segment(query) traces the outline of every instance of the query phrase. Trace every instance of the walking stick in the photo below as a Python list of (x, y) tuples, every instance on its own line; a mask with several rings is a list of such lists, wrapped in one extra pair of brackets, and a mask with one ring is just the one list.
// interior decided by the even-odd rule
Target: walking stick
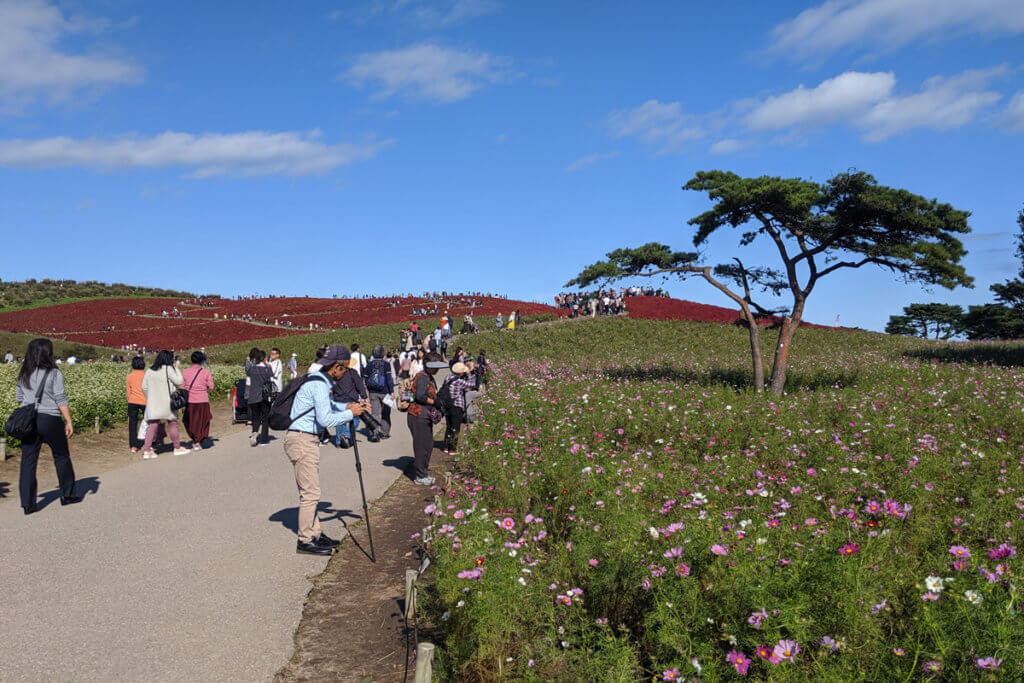
[(355, 429), (352, 429), (352, 444), (354, 453), (355, 463), (357, 473), (361, 492), (364, 515), (364, 519), (366, 524), (370, 550), (370, 556), (371, 562), (375, 563), (375, 553), (373, 543), (367, 504), (363, 479), (361, 462), (359, 456), (357, 442), (357, 433)]

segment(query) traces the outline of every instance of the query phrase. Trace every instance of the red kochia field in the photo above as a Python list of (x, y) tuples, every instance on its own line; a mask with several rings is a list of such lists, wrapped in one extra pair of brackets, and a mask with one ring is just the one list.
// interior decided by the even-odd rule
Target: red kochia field
[[(440, 312), (449, 311), (458, 330), (462, 318), (466, 312), (481, 316), (506, 315), (517, 308), (523, 316), (561, 312), (549, 305), (497, 298), (456, 295), (445, 303), (433, 304), (427, 299), (415, 297), (342, 299), (310, 298), (217, 299), (203, 300), (202, 305), (173, 299), (105, 299), (58, 305), (0, 314), (0, 329), (38, 334), (84, 343), (113, 347), (133, 345), (149, 348), (188, 348), (307, 333), (311, 324), (322, 330), (420, 320), (431, 330), (440, 316), (413, 316), (413, 308), (436, 308)], [(162, 311), (172, 312), (177, 307), (179, 317), (162, 317)], [(468, 305), (471, 300), (478, 303), (473, 309)]]
[(631, 318), (658, 320), (689, 320), (701, 322), (713, 322), (731, 324), (740, 319), (740, 312), (738, 308), (728, 308), (682, 300), (659, 297), (640, 296), (626, 298), (626, 310)]

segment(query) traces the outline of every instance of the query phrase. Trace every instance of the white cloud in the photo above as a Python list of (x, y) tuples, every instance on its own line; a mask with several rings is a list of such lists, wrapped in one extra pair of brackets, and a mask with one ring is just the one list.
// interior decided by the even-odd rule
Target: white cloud
[(377, 97), (388, 97), (401, 92), (417, 98), (448, 102), (464, 99), (484, 85), (505, 80), (511, 76), (507, 70), (510, 60), (485, 53), (456, 50), (432, 44), (420, 44), (403, 49), (366, 53), (358, 56), (353, 66), (341, 75), (343, 79), (357, 85), (372, 83), (378, 86)]
[(104, 26), (103, 22), (67, 17), (58, 7), (43, 0), (0, 0), (0, 102), (7, 108), (17, 108), (42, 96), (52, 101), (64, 100), (80, 90), (142, 81), (142, 69), (122, 58), (95, 54), (71, 54), (60, 49), (59, 42), (70, 35), (96, 31)]
[(930, 128), (936, 130), (945, 130), (962, 126), (976, 119), (984, 110), (998, 102), (1002, 97), (1000, 93), (983, 89), (990, 78), (1003, 72), (1005, 68), (986, 70), (973, 70), (951, 77), (934, 77), (925, 82), (920, 92), (908, 95), (887, 98), (874, 104), (855, 124), (865, 129), (865, 140), (880, 141), (902, 132), (916, 128)]
[(619, 150), (615, 150), (605, 153), (596, 153), (587, 155), (577, 159), (568, 165), (565, 170), (570, 172), (579, 170), (583, 168), (599, 162), (617, 157), (619, 154)]
[(420, 25), (425, 28), (443, 28), (463, 23), (472, 19), (498, 12), (503, 4), (497, 0), (375, 0), (369, 4), (350, 10), (334, 10), (328, 15), (331, 20), (339, 20), (350, 18), (360, 23), (365, 23), (380, 17), (388, 18), (397, 17)]
[(813, 88), (799, 87), (789, 92), (768, 98), (754, 106), (744, 119), (746, 126), (753, 130), (803, 129), (837, 123), (842, 123), (863, 129), (866, 141), (880, 141), (902, 132), (917, 128), (944, 130), (962, 126), (974, 120), (985, 110), (1002, 98), (999, 93), (985, 89), (989, 80), (1009, 70), (1005, 65), (990, 69), (966, 71), (951, 77), (934, 77), (926, 81), (917, 93), (895, 94), (896, 79), (892, 73), (873, 73), (847, 72), (825, 81)]
[(191, 169), (191, 177), (202, 178), (222, 175), (243, 176), (276, 175), (300, 176), (324, 173), (338, 167), (373, 157), (392, 141), (372, 142), (360, 145), (341, 143), (332, 145), (321, 142), (319, 130), (308, 133), (250, 131), (232, 134), (167, 132), (152, 137), (124, 136), (109, 139), (56, 137), (40, 139), (0, 140), (0, 166), (15, 168), (53, 168), (80, 167), (101, 170), (177, 167)]
[(830, 0), (803, 11), (793, 18), (776, 25), (772, 32), (773, 50), (795, 57), (804, 57), (815, 54), (827, 54), (867, 43), (884, 50), (894, 49), (916, 40), (933, 39), (966, 34), (1014, 34), (1024, 32), (1024, 3), (1019, 0)]
[(661, 152), (675, 151), (685, 143), (705, 136), (706, 132), (695, 117), (684, 113), (679, 102), (663, 103), (656, 100), (649, 100), (641, 105), (632, 109), (616, 111), (609, 115), (608, 122), (615, 137), (636, 136), (649, 145), (658, 147)]
[(863, 112), (873, 104), (889, 97), (897, 79), (892, 73), (871, 73), (847, 72), (827, 80), (812, 89), (801, 86), (789, 92), (766, 99), (747, 115), (745, 121), (748, 127), (757, 130), (776, 130), (793, 126), (830, 123)]
[(740, 151), (748, 146), (748, 141), (726, 138), (718, 141), (712, 144), (708, 153), (715, 154), (728, 154)]
[(1024, 132), (1024, 91), (1021, 91), (1012, 97), (1003, 113), (1003, 120), (1006, 127), (1012, 131)]

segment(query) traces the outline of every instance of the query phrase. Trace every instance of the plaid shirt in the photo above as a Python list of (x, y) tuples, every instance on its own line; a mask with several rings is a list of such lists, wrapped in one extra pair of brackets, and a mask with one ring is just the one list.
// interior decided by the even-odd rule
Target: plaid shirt
[(465, 397), (465, 393), (473, 388), (471, 380), (464, 376), (451, 380), (449, 384), (449, 390), (453, 401), (453, 405), (462, 409), (466, 408)]

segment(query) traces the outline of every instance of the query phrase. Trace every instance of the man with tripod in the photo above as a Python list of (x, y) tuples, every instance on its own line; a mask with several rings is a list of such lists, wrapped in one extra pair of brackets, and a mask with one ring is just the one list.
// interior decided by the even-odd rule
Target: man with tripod
[(295, 395), (290, 413), (291, 423), (285, 438), (284, 449), (294, 468), (299, 497), (297, 554), (331, 555), (340, 542), (326, 536), (321, 530), (317, 512), (321, 492), (319, 479), (320, 435), (323, 430), (350, 422), (366, 410), (364, 404), (356, 402), (343, 407), (339, 405), (332, 406), (331, 389), (334, 382), (342, 377), (351, 365), (351, 354), (345, 346), (329, 346), (318, 362), (322, 368), (309, 374)]

